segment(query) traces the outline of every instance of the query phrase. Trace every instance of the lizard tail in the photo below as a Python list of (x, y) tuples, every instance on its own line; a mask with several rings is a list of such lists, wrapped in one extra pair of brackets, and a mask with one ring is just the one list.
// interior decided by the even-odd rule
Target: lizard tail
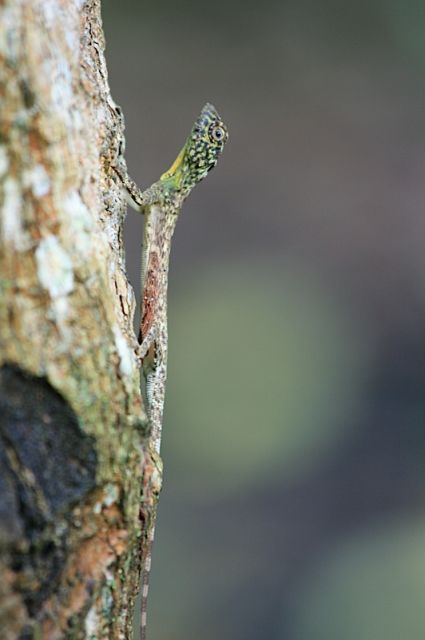
[(141, 609), (140, 632), (140, 640), (146, 640), (147, 634), (147, 601), (149, 586), (149, 579), (151, 560), (151, 551), (149, 547), (148, 554), (143, 568), (142, 577), (142, 590)]
[(142, 572), (142, 583), (141, 606), (140, 629), (140, 640), (146, 640), (147, 636), (147, 603), (149, 588), (149, 582), (151, 566), (151, 559), (153, 542), (155, 530), (154, 525), (150, 533), (150, 538), (147, 547), (147, 552)]

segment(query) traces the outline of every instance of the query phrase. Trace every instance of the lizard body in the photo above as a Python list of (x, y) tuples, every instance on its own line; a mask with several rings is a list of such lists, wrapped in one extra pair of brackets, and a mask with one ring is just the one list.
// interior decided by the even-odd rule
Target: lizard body
[(172, 236), (184, 201), (197, 183), (203, 179), (216, 164), (228, 137), (227, 130), (212, 104), (206, 104), (195, 122), (183, 148), (170, 168), (159, 180), (142, 193), (127, 173), (115, 168), (125, 188), (130, 206), (145, 215), (144, 235), (142, 253), (141, 282), (141, 313), (138, 354), (142, 364), (150, 430), (149, 445), (154, 463), (157, 488), (153, 490), (155, 504), (151, 504), (147, 535), (147, 541), (142, 580), (141, 640), (146, 640), (146, 610), (152, 546), (154, 537), (156, 501), (160, 488), (162, 465), (159, 457), (161, 438), (167, 367), (167, 305), (168, 271)]

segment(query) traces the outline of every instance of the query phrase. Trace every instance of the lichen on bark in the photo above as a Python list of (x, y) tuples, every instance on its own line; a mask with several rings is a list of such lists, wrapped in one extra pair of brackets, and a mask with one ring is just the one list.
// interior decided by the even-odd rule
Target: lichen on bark
[(0, 590), (0, 626), (3, 638), (131, 638), (133, 604), (138, 588), (141, 558), (140, 486), (143, 470), (149, 462), (145, 444), (146, 418), (141, 399), (133, 329), (134, 295), (126, 277), (121, 238), (125, 204), (111, 168), (123, 148), (123, 117), (111, 96), (108, 84), (99, 0), (4, 0), (0, 4), (0, 511), (0, 564), (3, 578)]

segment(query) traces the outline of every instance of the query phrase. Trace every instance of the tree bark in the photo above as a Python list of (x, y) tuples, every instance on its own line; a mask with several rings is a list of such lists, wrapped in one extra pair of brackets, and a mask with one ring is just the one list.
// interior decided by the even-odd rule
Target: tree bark
[[(145, 514), (140, 508), (142, 477), (151, 464), (146, 445), (146, 418), (140, 393), (139, 375), (134, 350), (136, 341), (133, 328), (135, 300), (125, 272), (121, 230), (126, 206), (110, 165), (117, 163), (124, 145), (122, 113), (109, 94), (99, 0), (0, 0), (0, 209), (1, 213), (0, 292), (0, 621), (1, 639), (132, 638), (133, 606), (139, 583)], [(146, 488), (141, 503), (151, 504)]]

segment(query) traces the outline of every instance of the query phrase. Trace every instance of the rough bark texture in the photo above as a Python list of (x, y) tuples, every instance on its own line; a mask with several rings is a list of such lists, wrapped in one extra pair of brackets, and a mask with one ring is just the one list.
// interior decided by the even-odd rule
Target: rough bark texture
[(140, 491), (142, 470), (150, 467), (144, 441), (146, 421), (139, 389), (139, 375), (134, 354), (135, 337), (133, 330), (134, 295), (125, 275), (121, 234), (125, 205), (111, 169), (123, 147), (123, 119), (108, 90), (99, 0), (0, 0), (0, 209), (1, 215), (0, 298), (0, 638), (130, 638), (134, 600), (140, 575)]

